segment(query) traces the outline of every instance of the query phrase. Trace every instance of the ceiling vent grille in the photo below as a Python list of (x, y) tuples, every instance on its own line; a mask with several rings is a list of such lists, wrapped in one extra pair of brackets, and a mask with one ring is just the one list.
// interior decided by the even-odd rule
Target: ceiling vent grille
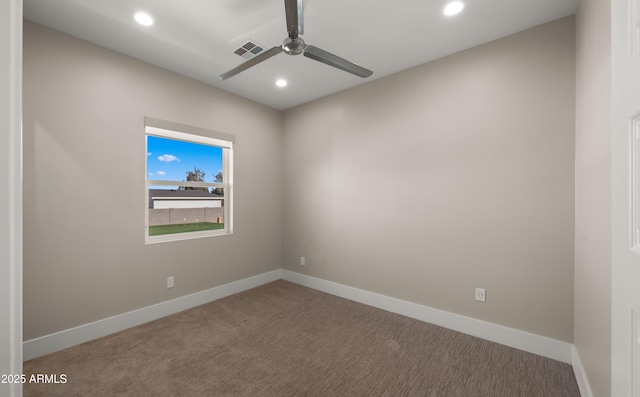
[(240, 56), (245, 59), (250, 59), (263, 52), (265, 48), (261, 45), (250, 39), (245, 42), (239, 47), (233, 51), (235, 54)]

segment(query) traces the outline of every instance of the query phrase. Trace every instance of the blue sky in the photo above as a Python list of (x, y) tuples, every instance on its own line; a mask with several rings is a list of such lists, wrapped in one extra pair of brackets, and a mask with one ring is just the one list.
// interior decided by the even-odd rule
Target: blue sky
[(195, 167), (205, 172), (205, 182), (215, 182), (215, 175), (222, 171), (222, 148), (200, 144), (163, 138), (149, 135), (147, 137), (147, 163), (148, 179), (165, 180), (175, 180), (182, 181), (186, 180), (186, 171), (192, 171)]

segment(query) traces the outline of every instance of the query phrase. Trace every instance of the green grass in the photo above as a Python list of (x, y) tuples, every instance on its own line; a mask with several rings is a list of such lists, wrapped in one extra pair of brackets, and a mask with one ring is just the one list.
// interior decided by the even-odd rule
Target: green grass
[(170, 234), (200, 231), (215, 230), (224, 229), (224, 223), (200, 222), (199, 223), (177, 224), (149, 226), (149, 236), (153, 236), (160, 235)]

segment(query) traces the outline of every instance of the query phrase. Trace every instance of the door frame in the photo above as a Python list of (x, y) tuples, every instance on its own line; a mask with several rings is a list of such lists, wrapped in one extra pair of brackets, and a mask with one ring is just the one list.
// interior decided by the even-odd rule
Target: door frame
[[(0, 353), (4, 359), (0, 363), (0, 373), (5, 374), (22, 374), (22, 368), (22, 193), (22, 48), (23, 0), (6, 0), (0, 2), (0, 16), (3, 20), (0, 24), (0, 53), (9, 55), (0, 58), (0, 158), (4, 160), (0, 170), (0, 182), (4, 185), (0, 190), (0, 271), (0, 280), (2, 284), (0, 291), (0, 311), (5, 319), (0, 324)], [(0, 394), (15, 397), (22, 396), (22, 388), (20, 383), (0, 384)]]

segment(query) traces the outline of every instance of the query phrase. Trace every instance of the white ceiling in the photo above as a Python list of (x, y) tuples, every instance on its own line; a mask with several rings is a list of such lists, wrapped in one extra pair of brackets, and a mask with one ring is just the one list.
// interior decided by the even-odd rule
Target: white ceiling
[[(268, 48), (279, 45), (287, 36), (283, 0), (24, 0), (24, 14), (25, 18), (148, 62), (280, 110), (286, 109), (444, 56), (516, 32), (575, 13), (580, 0), (465, 0), (465, 9), (454, 17), (445, 17), (441, 11), (449, 0), (304, 0), (304, 33), (301, 37), (307, 42), (374, 71), (371, 77), (364, 79), (301, 56), (290, 56), (282, 53), (226, 81), (220, 80), (216, 77), (246, 60), (232, 52), (249, 38)], [(146, 11), (155, 19), (155, 24), (147, 28), (137, 24), (132, 17), (137, 11)], [(276, 87), (274, 81), (283, 77), (290, 83), (284, 88)]]

